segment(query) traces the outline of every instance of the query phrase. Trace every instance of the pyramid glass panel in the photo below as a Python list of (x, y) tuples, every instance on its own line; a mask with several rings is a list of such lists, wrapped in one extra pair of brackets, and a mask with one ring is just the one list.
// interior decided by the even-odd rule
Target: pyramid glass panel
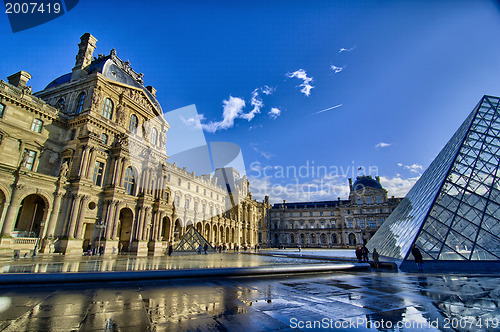
[(407, 260), (412, 262), (411, 248), (414, 243), (418, 246), (425, 260), (430, 261), (437, 266), (449, 262), (492, 261), (500, 263), (500, 174), (499, 166), (500, 156), (500, 98), (485, 95), (400, 204), (383, 224), (367, 245), (370, 251), (376, 248), (380, 255), (395, 259), (401, 264)]

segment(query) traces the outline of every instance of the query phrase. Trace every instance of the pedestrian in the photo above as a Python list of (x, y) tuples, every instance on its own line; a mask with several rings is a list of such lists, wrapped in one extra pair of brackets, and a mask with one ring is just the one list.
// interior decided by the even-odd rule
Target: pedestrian
[(92, 256), (92, 245), (89, 241), (89, 243), (87, 247), (87, 254), (88, 256)]
[(173, 247), (172, 243), (170, 243), (168, 249), (168, 256), (171, 256), (173, 252)]
[(358, 246), (355, 251), (355, 254), (357, 258), (359, 263), (363, 262), (362, 261), (362, 258), (361, 247)]
[(121, 254), (123, 249), (123, 243), (120, 242), (118, 248), (118, 253)]
[(380, 267), (379, 266), (379, 255), (375, 247), (373, 250), (372, 257), (376, 268)]
[(364, 244), (361, 249), (361, 251), (363, 262), (369, 262), (368, 256), (369, 252), (369, 251)]
[(204, 253), (207, 254), (208, 254), (208, 245), (209, 244), (205, 243), (204, 248)]
[(203, 248), (202, 247), (201, 242), (198, 248), (198, 254), (201, 254)]
[(103, 255), (105, 250), (104, 246), (102, 243), (99, 248), (99, 255)]
[(414, 245), (411, 252), (414, 257), (415, 262), (417, 265), (418, 271), (421, 272), (423, 271), (423, 258), (421, 253), (416, 244), (414, 244)]
[(299, 243), (298, 247), (298, 251), (301, 252), (301, 246)]

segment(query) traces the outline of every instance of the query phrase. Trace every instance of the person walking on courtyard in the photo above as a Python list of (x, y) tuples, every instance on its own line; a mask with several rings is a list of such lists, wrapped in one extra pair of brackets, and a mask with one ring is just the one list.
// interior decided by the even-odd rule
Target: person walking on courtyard
[(201, 254), (202, 250), (202, 245), (200, 244), (198, 248), (198, 254)]
[(369, 251), (364, 244), (361, 249), (361, 251), (363, 262), (369, 262), (368, 256), (369, 252)]
[(418, 271), (421, 272), (423, 271), (423, 258), (421, 253), (416, 244), (415, 243), (412, 249), (412, 254), (414, 257), (415, 262), (417, 265)]
[(362, 261), (362, 257), (361, 248), (358, 246), (355, 251), (356, 258), (357, 258), (359, 263), (363, 262)]
[(204, 253), (207, 254), (208, 254), (208, 245), (209, 244), (205, 243), (204, 248)]
[(123, 243), (120, 242), (118, 246), (118, 253), (121, 254), (123, 249)]
[(375, 247), (373, 250), (372, 257), (376, 268), (380, 267), (379, 266), (379, 255)]
[(173, 246), (171, 242), (168, 248), (168, 256), (171, 256), (173, 252)]
[(298, 251), (301, 252), (301, 246), (299, 243), (298, 247)]

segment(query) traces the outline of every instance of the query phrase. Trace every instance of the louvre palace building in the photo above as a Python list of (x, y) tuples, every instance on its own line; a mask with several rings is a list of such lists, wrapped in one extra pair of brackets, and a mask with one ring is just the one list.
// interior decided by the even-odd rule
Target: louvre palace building
[[(194, 228), (214, 246), (225, 244), (230, 248), (237, 246), (255, 246), (260, 238), (269, 238), (267, 231), (267, 210), (271, 208), (268, 197), (262, 203), (252, 199), (247, 178), (231, 168), (216, 169), (211, 175), (198, 176), (169, 162), (165, 146), (169, 125), (155, 96), (157, 91), (151, 86), (144, 86), (143, 75), (132, 70), (130, 63), (119, 59), (114, 49), (107, 55), (92, 56), (98, 40), (86, 32), (81, 38), (74, 68), (68, 73), (53, 80), (41, 92), (33, 93), (27, 84), (31, 77), (29, 73), (21, 71), (8, 77), (8, 83), (0, 80), (0, 246), (0, 250), (39, 250), (45, 253), (81, 254), (89, 246), (103, 245), (107, 254), (128, 252), (140, 255), (163, 254), (170, 244), (175, 245), (190, 227)], [(224, 180), (228, 173), (233, 180), (232, 191)]]
[(289, 203), (285, 202), (272, 205), (270, 212), (270, 225), (269, 230), (272, 246), (300, 247), (342, 248), (351, 247), (367, 243), (400, 202), (400, 198), (388, 198), (387, 192), (380, 183), (379, 177), (365, 176), (358, 176), (353, 184), (349, 178), (350, 195), (348, 200), (328, 201), (300, 203)]

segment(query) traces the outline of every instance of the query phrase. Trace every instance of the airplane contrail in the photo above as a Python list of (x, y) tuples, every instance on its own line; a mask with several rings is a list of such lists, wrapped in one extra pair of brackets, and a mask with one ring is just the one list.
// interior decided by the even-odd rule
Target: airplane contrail
[(311, 115), (315, 115), (320, 113), (328, 111), (342, 106), (344, 104), (341, 104), (328, 108), (325, 109), (311, 114)]

